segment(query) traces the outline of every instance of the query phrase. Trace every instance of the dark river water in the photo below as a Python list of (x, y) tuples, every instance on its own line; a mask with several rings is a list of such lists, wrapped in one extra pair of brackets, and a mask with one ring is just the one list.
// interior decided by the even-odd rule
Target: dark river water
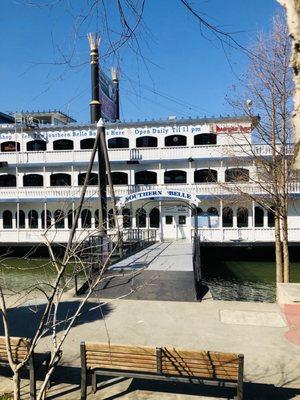
[[(28, 288), (37, 284), (41, 286), (44, 290), (48, 291), (47, 285), (52, 283), (55, 277), (54, 269), (49, 262), (49, 259), (44, 258), (30, 259), (9, 257), (0, 261), (0, 283), (3, 288), (10, 291), (28, 290)], [(73, 277), (74, 265), (69, 265), (67, 269), (67, 275), (66, 273), (68, 288), (70, 289), (75, 286)], [(79, 279), (83, 282), (84, 277), (82, 275)]]
[[(275, 263), (271, 261), (247, 260), (236, 261), (232, 260), (225, 261), (208, 259), (204, 264), (203, 269), (203, 283), (208, 286), (214, 299), (219, 300), (253, 301), (262, 302), (273, 302), (276, 300), (275, 269)], [(290, 269), (292, 282), (300, 282), (300, 262), (292, 262)]]
[[(253, 301), (264, 302), (275, 302), (275, 263), (271, 261), (247, 260), (232, 260), (224, 261), (223, 259), (212, 257), (204, 257), (202, 273), (203, 283), (207, 285), (214, 299), (221, 300)], [(0, 259), (0, 285), (6, 289), (17, 291), (26, 289), (37, 282), (51, 283), (55, 276), (53, 268), (49, 263), (49, 259), (43, 258), (30, 259), (9, 257), (5, 259)], [(291, 282), (300, 282), (300, 262), (291, 262)], [(68, 285), (69, 289), (74, 288), (74, 279), (72, 278), (74, 269), (74, 265), (70, 265), (67, 270)], [(85, 281), (85, 276), (82, 274), (78, 276), (79, 285)], [(44, 289), (47, 289), (47, 285), (44, 285)]]

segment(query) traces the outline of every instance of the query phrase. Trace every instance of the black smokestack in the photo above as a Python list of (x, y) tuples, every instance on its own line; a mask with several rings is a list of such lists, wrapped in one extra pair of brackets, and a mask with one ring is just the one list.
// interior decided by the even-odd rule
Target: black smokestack
[(117, 68), (112, 67), (111, 70), (111, 75), (115, 90), (116, 112), (116, 121), (119, 121), (120, 119), (120, 113), (119, 94), (119, 74)]

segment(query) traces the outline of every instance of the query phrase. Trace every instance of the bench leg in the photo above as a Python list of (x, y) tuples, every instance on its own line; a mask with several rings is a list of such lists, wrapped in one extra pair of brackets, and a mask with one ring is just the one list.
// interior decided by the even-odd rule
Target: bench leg
[(95, 393), (97, 392), (97, 376), (95, 370), (92, 374), (92, 392)]
[(36, 376), (35, 369), (34, 360), (33, 356), (31, 356), (29, 362), (29, 368), (30, 386), (30, 400), (36, 400)]
[(238, 400), (242, 400), (243, 398), (243, 382), (244, 364), (244, 355), (240, 354), (239, 353), (238, 359), (239, 357), (239, 369), (238, 373), (237, 392), (237, 398)]
[(87, 394), (87, 372), (86, 368), (82, 367), (81, 370), (81, 400), (86, 400)]

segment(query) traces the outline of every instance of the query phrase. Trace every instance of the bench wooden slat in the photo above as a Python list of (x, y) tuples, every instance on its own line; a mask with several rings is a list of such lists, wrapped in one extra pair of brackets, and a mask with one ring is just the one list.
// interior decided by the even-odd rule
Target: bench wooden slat
[(118, 365), (135, 365), (141, 367), (139, 368), (145, 367), (149, 367), (155, 369), (156, 367), (156, 363), (154, 362), (145, 361), (123, 360), (125, 359), (119, 360), (118, 359), (112, 360), (107, 359), (105, 360), (87, 359), (86, 363), (88, 367), (90, 364), (102, 366), (103, 364), (107, 365), (108, 364), (117, 366)]
[(178, 350), (171, 348), (164, 347), (162, 350), (162, 357), (172, 358), (170, 357), (179, 358), (187, 358), (196, 360), (201, 359), (199, 360), (216, 361), (226, 361), (238, 364), (238, 355), (236, 354), (219, 352), (205, 351), (199, 351), (199, 352), (184, 350)]
[(91, 351), (97, 352), (98, 351), (110, 353), (130, 354), (143, 355), (151, 355), (155, 356), (156, 352), (155, 348), (146, 346), (137, 346), (115, 345), (111, 345), (99, 343), (94, 343), (88, 342), (86, 343), (85, 344), (86, 352)]
[(212, 361), (197, 359), (199, 360), (188, 359), (184, 358), (170, 359), (163, 358), (162, 361), (164, 363), (178, 364), (182, 364), (193, 365), (193, 364), (198, 365), (209, 366), (213, 368), (221, 367), (225, 368), (229, 368), (238, 369), (238, 365), (234, 362), (220, 361)]
[(224, 368), (221, 366), (216, 367), (212, 367), (207, 365), (199, 364), (187, 364), (183, 363), (179, 364), (171, 363), (163, 363), (162, 366), (164, 368), (183, 368), (192, 370), (195, 369), (211, 371), (212, 373), (215, 371), (222, 371), (230, 373), (234, 373), (236, 374), (238, 373), (238, 369), (234, 367)]
[[(130, 371), (143, 372), (156, 373), (156, 366), (155, 368), (145, 367), (140, 367), (137, 365), (131, 365), (133, 366), (128, 365), (122, 366), (123, 365), (114, 366), (116, 365), (107, 364), (103, 364), (102, 363), (101, 368), (105, 369), (118, 370)], [(92, 364), (88, 366), (90, 367), (88, 368), (95, 369), (99, 369), (99, 365), (97, 364)]]
[(117, 353), (99, 352), (86, 352), (86, 358), (97, 358), (106, 359), (115, 358), (128, 360), (127, 359), (145, 360), (149, 360), (156, 361), (156, 357), (152, 355), (130, 354)]
[(208, 373), (204, 371), (194, 371), (187, 373), (185, 371), (167, 370), (166, 370), (162, 373), (167, 376), (170, 375), (170, 376), (187, 377), (196, 378), (200, 380), (203, 379), (208, 379), (213, 380), (218, 379), (232, 381), (237, 382), (236, 375), (221, 374), (219, 372), (218, 374), (214, 374)]
[(124, 365), (131, 365), (144, 366), (146, 367), (150, 366), (152, 368), (156, 368), (156, 363), (147, 361), (122, 360), (114, 359), (115, 360), (104, 359), (106, 360), (92, 359), (86, 359), (88, 360), (86, 362), (88, 367), (91, 364), (97, 364), (100, 366), (104, 364)]

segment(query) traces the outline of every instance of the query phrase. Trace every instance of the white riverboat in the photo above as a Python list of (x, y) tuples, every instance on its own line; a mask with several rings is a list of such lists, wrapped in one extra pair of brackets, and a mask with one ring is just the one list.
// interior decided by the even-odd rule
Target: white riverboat
[[(247, 117), (234, 117), (179, 119), (171, 118), (164, 120), (106, 124), (106, 138), (116, 198), (119, 208), (118, 220), (122, 230), (133, 228), (143, 231), (156, 230), (159, 240), (190, 240), (197, 223), (201, 241), (217, 243), (272, 243), (274, 239), (274, 214), (255, 202), (254, 198), (268, 196), (268, 183), (257, 182), (258, 174), (253, 155), (268, 157), (272, 154), (268, 145), (251, 142), (253, 126)], [(95, 125), (80, 125), (64, 114), (50, 112), (45, 124), (38, 124), (33, 117), (25, 124), (22, 118), (15, 123), (0, 124), (0, 245), (41, 243), (43, 234), (46, 228), (51, 240), (58, 243), (66, 243), (80, 195), (96, 132)], [(95, 164), (90, 179), (85, 202), (79, 221), (77, 236), (83, 230), (96, 230), (98, 222), (98, 208), (97, 165)], [(289, 240), (293, 243), (300, 243), (300, 182), (296, 179), (289, 183)], [(108, 187), (108, 230), (114, 232), (114, 222), (112, 218), (112, 202)], [(253, 194), (253, 200), (241, 193)]]

